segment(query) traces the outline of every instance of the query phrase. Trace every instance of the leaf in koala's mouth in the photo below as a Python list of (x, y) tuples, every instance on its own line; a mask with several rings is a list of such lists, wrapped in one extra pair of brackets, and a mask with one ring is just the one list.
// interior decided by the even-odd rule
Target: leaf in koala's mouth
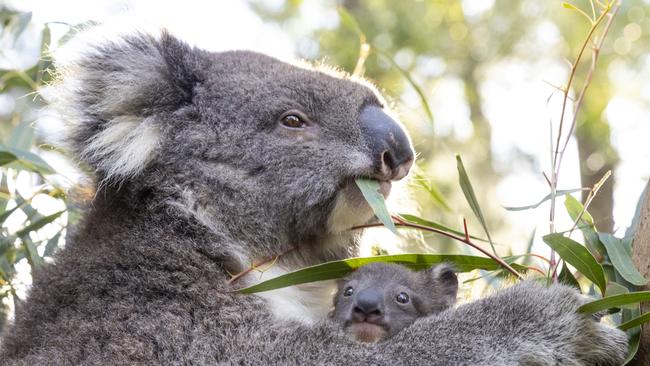
[(377, 217), (384, 225), (387, 228), (395, 234), (399, 236), (399, 234), (392, 220), (390, 213), (389, 213), (383, 196), (380, 192), (380, 185), (378, 181), (369, 179), (357, 178), (355, 182), (361, 191), (364, 197), (374, 212)]

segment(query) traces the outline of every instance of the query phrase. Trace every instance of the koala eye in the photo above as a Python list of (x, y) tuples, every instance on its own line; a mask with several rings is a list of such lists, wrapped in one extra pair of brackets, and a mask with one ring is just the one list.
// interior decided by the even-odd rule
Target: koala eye
[(351, 296), (354, 292), (354, 291), (352, 287), (348, 287), (344, 290), (343, 294), (346, 298), (347, 297)]
[(404, 292), (400, 292), (396, 297), (396, 301), (399, 303), (405, 304), (409, 302), (410, 301), (409, 296), (409, 295)]
[(297, 113), (290, 112), (286, 114), (281, 118), (281, 122), (284, 126), (295, 129), (305, 127), (306, 125), (305, 118), (301, 116), (301, 115)]

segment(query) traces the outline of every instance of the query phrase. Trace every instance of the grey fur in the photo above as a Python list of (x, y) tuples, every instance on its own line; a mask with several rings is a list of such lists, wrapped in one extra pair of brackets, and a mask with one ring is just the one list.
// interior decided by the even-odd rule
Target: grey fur
[[(419, 320), (390, 339), (375, 346), (353, 343), (328, 320), (312, 324), (276, 318), (263, 297), (234, 293), (227, 272), (238, 273), (252, 261), (285, 251), (298, 243), (299, 248), (276, 264), (289, 270), (355, 253), (358, 233), (335, 228), (328, 222), (339, 200), (359, 196), (351, 186), (354, 176), (374, 176), (376, 169), (367, 156), (370, 150), (356, 122), (361, 105), (382, 103), (372, 89), (341, 76), (300, 68), (251, 52), (209, 53), (188, 47), (165, 33), (159, 38), (138, 34), (95, 47), (79, 59), (64, 78), (60, 93), (75, 124), (70, 139), (73, 153), (95, 171), (102, 184), (82, 223), (52, 263), (35, 274), (27, 302), (17, 309), (14, 323), (3, 336), (0, 357), (2, 365), (139, 364), (326, 364), (545, 365), (617, 365), (623, 359), (627, 347), (625, 334), (575, 312), (582, 300), (574, 290), (558, 285), (545, 288), (527, 281), (484, 299)], [(138, 168), (111, 170), (125, 157), (118, 151), (96, 154), (83, 152), (96, 135), (125, 119), (153, 124), (159, 139)], [(300, 108), (319, 126), (309, 133), (284, 130), (277, 124), (278, 114), (292, 108)], [(363, 222), (372, 216), (366, 204), (352, 202), (354, 217)], [(65, 87), (68, 80), (78, 80), (72, 87)], [(138, 147), (130, 142), (127, 150)]]
[[(414, 322), (418, 318), (444, 311), (455, 304), (458, 288), (458, 280), (452, 267), (448, 264), (435, 265), (428, 269), (416, 272), (398, 264), (372, 263), (356, 270), (338, 282), (338, 291), (334, 298), (334, 310), (330, 316), (354, 339), (366, 342), (374, 342), (391, 337)], [(371, 294), (371, 307), (364, 309), (359, 298), (365, 294)], [(397, 301), (397, 295), (406, 296), (405, 302), (401, 303)]]

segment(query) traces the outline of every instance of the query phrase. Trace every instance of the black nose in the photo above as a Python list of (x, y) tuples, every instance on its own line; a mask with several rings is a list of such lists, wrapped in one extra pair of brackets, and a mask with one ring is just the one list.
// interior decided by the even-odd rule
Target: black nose
[(363, 320), (366, 318), (382, 316), (382, 297), (380, 292), (376, 289), (372, 288), (367, 288), (358, 293), (355, 299), (355, 305), (353, 309), (354, 313), (354, 316), (360, 318), (359, 320)]
[(409, 140), (405, 132), (399, 124), (390, 117), (378, 106), (371, 105), (363, 108), (360, 114), (359, 119), (360, 125), (371, 151), (372, 157), (379, 180), (398, 180), (407, 175), (414, 160), (414, 153)]

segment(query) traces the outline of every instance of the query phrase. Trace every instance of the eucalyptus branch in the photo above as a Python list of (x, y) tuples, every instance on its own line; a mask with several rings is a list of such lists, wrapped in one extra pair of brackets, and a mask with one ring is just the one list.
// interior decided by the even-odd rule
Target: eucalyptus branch
[[(394, 215), (392, 217), (395, 222), (395, 225), (398, 226), (432, 232), (442, 235), (470, 246), (495, 261), (519, 279), (523, 279), (523, 276), (505, 261), (499, 257), (482, 248), (473, 242), (471, 240), (467, 231), (465, 231), (465, 237), (458, 236), (445, 231), (422, 225), (408, 222)], [(350, 230), (354, 230), (372, 227), (378, 227), (385, 226), (381, 223), (372, 223), (374, 224), (369, 224), (352, 227)]]
[[(602, 13), (593, 21), (588, 33), (582, 44), (575, 60), (571, 65), (571, 69), (567, 85), (562, 89), (563, 93), (562, 107), (559, 122), (557, 139), (553, 150), (552, 163), (552, 171), (550, 179), (551, 197), (549, 220), (550, 232), (555, 233), (555, 212), (556, 202), (555, 198), (557, 189), (559, 174), (562, 161), (567, 147), (575, 128), (578, 113), (582, 106), (586, 92), (591, 83), (601, 49), (605, 38), (609, 31), (614, 18), (618, 11), (622, 0), (617, 0), (616, 4), (609, 2), (605, 5), (597, 2), (602, 9)], [(569, 93), (574, 82), (577, 70), (588, 44), (592, 41), (597, 30), (602, 23), (608, 17), (607, 22), (598, 41), (592, 48), (592, 55), (590, 67), (578, 97), (574, 104), (572, 120), (562, 148), (560, 148), (563, 134), (562, 134), (569, 97)], [(555, 254), (552, 250), (551, 257), (551, 264), (549, 270), (549, 275), (552, 275), (554, 280), (557, 280), (557, 264), (555, 260)]]

